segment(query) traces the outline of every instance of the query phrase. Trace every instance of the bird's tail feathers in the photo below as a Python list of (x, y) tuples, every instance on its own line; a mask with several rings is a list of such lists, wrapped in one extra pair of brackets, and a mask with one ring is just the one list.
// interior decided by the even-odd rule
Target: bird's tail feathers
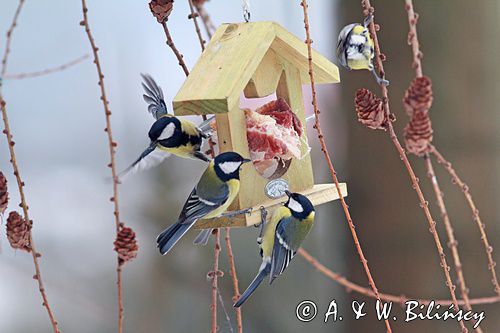
[(199, 245), (203, 246), (207, 245), (213, 229), (204, 229), (199, 233), (193, 242), (194, 245)]
[(195, 223), (181, 223), (177, 222), (168, 228), (164, 230), (161, 234), (158, 235), (157, 240), (157, 246), (161, 254), (164, 255), (169, 252), (172, 248), (192, 226)]
[(264, 279), (270, 273), (271, 269), (271, 263), (270, 258), (264, 258), (264, 259), (259, 270), (259, 273), (257, 275), (238, 300), (234, 305), (234, 307), (238, 308), (249, 298)]

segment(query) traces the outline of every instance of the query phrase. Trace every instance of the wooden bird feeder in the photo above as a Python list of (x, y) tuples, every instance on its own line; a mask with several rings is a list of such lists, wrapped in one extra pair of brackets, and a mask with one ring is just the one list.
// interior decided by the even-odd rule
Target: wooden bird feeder
[[(234, 151), (248, 158), (249, 152), (246, 130), (246, 121), (244, 112), (240, 107), (240, 97), (243, 92), (246, 98), (259, 98), (273, 94), (284, 99), (303, 124), (305, 136), (305, 113), (302, 92), (302, 85), (310, 83), (307, 47), (305, 43), (274, 22), (255, 22), (251, 23), (227, 24), (220, 26), (174, 99), (173, 104), (175, 116), (215, 114), (219, 152)], [(219, 218), (198, 221), (195, 227), (199, 229), (223, 227), (240, 227), (258, 224), (261, 218), (260, 207), (265, 207), (270, 213), (286, 200), (284, 196), (279, 197), (275, 193), (283, 194), (284, 186), (288, 186), (290, 191), (299, 192), (307, 196), (316, 205), (340, 199), (334, 184), (314, 184), (310, 154), (302, 159), (293, 159), (285, 173), (277, 180), (269, 180), (260, 175), (250, 163), (242, 167), (240, 178), (241, 184), (239, 196), (229, 210), (253, 208), (251, 213), (230, 218)], [(313, 61), (316, 84), (339, 83), (339, 72), (337, 67), (314, 50)], [(343, 197), (347, 195), (346, 184), (340, 184)]]

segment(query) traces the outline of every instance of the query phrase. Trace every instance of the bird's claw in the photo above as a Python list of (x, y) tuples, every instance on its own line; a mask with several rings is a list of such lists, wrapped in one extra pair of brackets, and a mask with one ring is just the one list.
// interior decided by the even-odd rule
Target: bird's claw
[(380, 85), (389, 86), (390, 82), (388, 80), (380, 78), (377, 78), (377, 83)]
[(250, 208), (239, 210), (227, 212), (220, 215), (220, 217), (224, 217), (228, 218), (233, 217), (239, 215), (243, 215), (248, 214), (252, 212), (252, 208), (250, 206)]
[(377, 84), (387, 86), (389, 86), (389, 81), (385, 79), (380, 77), (377, 73), (375, 69), (374, 68), (371, 70), (377, 82)]
[(257, 242), (260, 246), (262, 243), (262, 239), (264, 231), (264, 229), (267, 219), (267, 215), (268, 213), (265, 207), (263, 206), (260, 207), (261, 217), (261, 223), (259, 224), (260, 228), (260, 230), (259, 235), (257, 239)]

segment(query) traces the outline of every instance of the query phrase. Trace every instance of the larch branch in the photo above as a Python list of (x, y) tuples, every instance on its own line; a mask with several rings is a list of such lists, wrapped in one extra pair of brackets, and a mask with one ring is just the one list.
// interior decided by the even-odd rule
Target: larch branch
[[(306, 0), (301, 0), (301, 6), (303, 7), (304, 21), (306, 36), (306, 42), (308, 51), (309, 74), (311, 81), (312, 102), (315, 115), (315, 121), (314, 128), (316, 129), (323, 153), (340, 198), (341, 203), (353, 238), (358, 255), (361, 261), (370, 286), (377, 299), (380, 300), (379, 293), (369, 267), (368, 262), (365, 257), (355, 229), (354, 223), (351, 217), (347, 204), (342, 196), (339, 181), (328, 151), (320, 123), (320, 111), (317, 102), (312, 59), (312, 49), (311, 45), (312, 41), (310, 35), (308, 13), (307, 11), (308, 5)], [(385, 323), (387, 332), (392, 332), (390, 324), (388, 320), (385, 320)]]
[[(451, 280), (450, 270), (445, 255), (436, 227), (436, 223), (433, 218), (428, 206), (428, 202), (425, 198), (419, 184), (419, 181), (409, 161), (405, 151), (401, 145), (395, 132), (391, 119), (395, 119), (391, 115), (388, 94), (388, 89), (386, 85), (380, 84), (383, 98), (383, 104), (386, 117), (386, 122), (389, 136), (397, 151), (411, 179), (412, 187), (416, 192), (419, 200), (420, 206), (423, 210), (429, 226), (429, 230), (433, 236), (434, 241), (438, 252), (441, 265), (444, 273), (446, 284), (448, 288), (455, 307), (455, 311), (459, 310), (458, 302), (455, 291), (456, 287)], [(385, 74), (381, 55), (381, 51), (375, 26), (374, 19), (369, 24), (369, 29), (374, 42), (376, 66), (378, 69), (380, 77), (385, 78)], [(363, 13), (365, 17), (373, 14), (375, 10), (371, 5), (369, 0), (362, 0)], [(468, 331), (463, 322), (459, 322), (463, 333)]]
[[(109, 148), (110, 162), (108, 166), (111, 170), (113, 185), (113, 194), (110, 200), (114, 206), (114, 214), (116, 233), (117, 236), (123, 225), (120, 221), (118, 189), (119, 181), (116, 169), (116, 151), (117, 143), (114, 141), (113, 136), (111, 122), (111, 112), (109, 108), (109, 102), (106, 94), (104, 82), (104, 76), (100, 62), (98, 52), (99, 49), (96, 44), (89, 25), (88, 16), (88, 9), (86, 4), (86, 0), (82, 0), (82, 5), (83, 19), (79, 24), (84, 27), (91, 47), (98, 76), (98, 84), (100, 88), (101, 98), (105, 115), (106, 126), (104, 130), (107, 134)], [(118, 305), (118, 333), (123, 333), (123, 322), (124, 310), (122, 292), (122, 265), (118, 256), (117, 257), (117, 283)]]
[[(24, 190), (25, 183), (22, 180), (20, 171), (14, 148), (15, 143), (14, 143), (7, 112), (6, 103), (3, 97), (1, 89), (2, 87), (2, 79), (6, 73), (13, 33), (16, 26), (20, 14), (25, 2), (24, 0), (20, 0), (13, 18), (6, 35), (6, 45), (2, 59), (0, 74), (0, 105), (4, 127), (3, 132), (6, 136), (10, 157), (10, 161), (12, 166), (18, 187), (19, 194), (21, 199), (21, 205), (23, 212), (25, 221), (28, 223), (32, 223), (29, 217), (28, 208)], [(38, 259), (42, 256), (36, 249), (32, 233), (32, 229), (30, 229), (29, 236), (30, 248), (35, 270), (35, 275), (32, 277), (37, 281), (39, 291), (43, 301), (42, 305), (45, 307), (51, 323), (54, 333), (60, 333), (58, 323), (50, 306), (43, 281), (40, 267)]]

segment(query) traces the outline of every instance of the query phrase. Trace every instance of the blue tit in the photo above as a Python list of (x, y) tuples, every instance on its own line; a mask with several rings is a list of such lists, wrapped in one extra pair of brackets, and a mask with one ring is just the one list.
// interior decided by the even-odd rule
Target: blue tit
[(344, 27), (339, 34), (337, 46), (337, 58), (342, 66), (350, 70), (368, 70), (372, 72), (376, 79), (378, 84), (389, 85), (389, 81), (379, 77), (375, 69), (373, 61), (375, 55), (374, 42), (369, 32), (368, 27), (374, 17), (370, 15), (364, 21), (363, 25), (356, 23), (350, 24)]
[(153, 115), (156, 120), (151, 127), (148, 135), (150, 140), (150, 144), (142, 153), (136, 161), (125, 170), (118, 175), (122, 180), (125, 176), (157, 166), (172, 154), (184, 158), (197, 159), (208, 162), (211, 160), (204, 154), (200, 150), (204, 139), (209, 137), (207, 131), (203, 131), (201, 127), (206, 129), (208, 122), (203, 123), (199, 127), (190, 121), (176, 117), (168, 113), (162, 89), (156, 83), (151, 76), (142, 74), (141, 75), (144, 81), (142, 85), (145, 91), (143, 98), (148, 104), (148, 111)]
[(189, 196), (184, 206), (176, 223), (175, 223), (161, 233), (157, 238), (157, 247), (162, 255), (166, 254), (193, 225), (198, 219), (207, 219), (222, 216), (239, 193), (240, 183), (239, 177), (242, 164), (251, 161), (234, 152), (226, 152), (218, 155), (209, 164), (198, 183)]
[(302, 194), (286, 192), (288, 197), (288, 201), (274, 212), (270, 221), (266, 224), (260, 247), (260, 251), (262, 258), (262, 262), (257, 275), (246, 290), (234, 305), (234, 307), (240, 307), (252, 294), (261, 283), (265, 277), (269, 275), (270, 284), (280, 275), (282, 274), (294, 256), (304, 240), (312, 228), (315, 214), (314, 207), (308, 198)]

